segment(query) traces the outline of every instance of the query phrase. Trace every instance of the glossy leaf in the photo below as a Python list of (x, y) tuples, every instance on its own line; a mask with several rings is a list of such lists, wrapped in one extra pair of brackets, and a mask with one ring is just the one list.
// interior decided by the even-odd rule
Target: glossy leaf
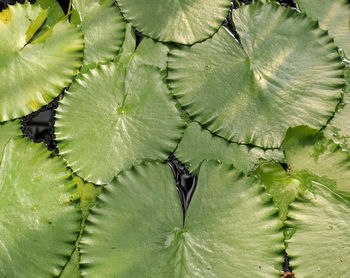
[(310, 129), (306, 127), (298, 127), (288, 131), (286, 138), (283, 144), (284, 151), (287, 163), (290, 168), (291, 174), (296, 174), (303, 175), (304, 172), (307, 176), (312, 175), (308, 179), (327, 185), (331, 189), (340, 193), (345, 197), (350, 199), (350, 157), (349, 153), (341, 149), (339, 145), (335, 144), (333, 141), (326, 138), (315, 130)]
[(0, 122), (0, 158), (2, 157), (2, 153), (4, 149), (11, 139), (18, 138), (20, 138), (22, 134), (21, 130), (21, 126), (19, 121), (17, 119), (16, 121), (12, 121), (6, 122), (2, 124)]
[(83, 37), (79, 30), (67, 22), (61, 20), (45, 33), (38, 36), (34, 36), (44, 18), (46, 12), (38, 6), (32, 6), (28, 3), (23, 5), (18, 4), (11, 6), (1, 13), (7, 13), (9, 20), (5, 23), (0, 20), (0, 121), (4, 121), (26, 115), (38, 109), (49, 102), (61, 92), (63, 88), (70, 84), (81, 65), (83, 45)]
[(344, 94), (342, 102), (338, 106), (338, 108), (334, 116), (325, 129), (324, 134), (329, 138), (333, 139), (334, 141), (342, 146), (342, 148), (346, 149), (350, 151), (350, 105), (349, 106), (350, 98), (350, 68), (348, 65), (345, 70), (346, 89), (344, 90)]
[(182, 134), (184, 123), (180, 117), (178, 112), (159, 71), (153, 66), (139, 66), (131, 76), (128, 72), (129, 60), (124, 62), (100, 67), (80, 76), (73, 84), (61, 102), (57, 111), (56, 135), (60, 152), (66, 160), (73, 171), (86, 180), (94, 183), (101, 184), (110, 182), (118, 172), (144, 159), (164, 161), (175, 148)]
[(262, 164), (254, 173), (261, 183), (272, 196), (275, 204), (279, 209), (280, 217), (281, 221), (285, 221), (287, 216), (289, 205), (302, 193), (312, 190), (314, 184), (322, 184), (331, 190), (342, 196), (346, 200), (350, 201), (350, 178), (349, 174), (350, 164), (350, 155), (331, 140), (326, 138), (316, 130), (302, 126), (288, 130), (287, 134), (282, 146), (285, 156), (285, 170), (281, 165), (272, 162)]
[(73, 7), (77, 13), (72, 22), (78, 24), (84, 34), (85, 47), (84, 52), (84, 66), (85, 72), (88, 68), (95, 67), (97, 64), (110, 62), (114, 59), (121, 47), (125, 36), (125, 23), (120, 12), (119, 8), (115, 5), (113, 0), (73, 0)]
[(278, 219), (270, 199), (253, 178), (247, 178), (231, 167), (212, 162), (203, 164), (200, 172), (198, 185), (189, 208), (184, 229), (181, 205), (171, 171), (166, 165), (151, 163), (136, 167), (120, 175), (110, 185), (106, 186), (90, 216), (86, 230), (83, 236), (81, 248), (83, 272), (84, 277), (108, 277), (117, 276), (123, 278), (130, 277), (226, 277), (228, 273), (233, 277), (279, 277), (283, 248), (283, 240)]
[(339, 47), (350, 57), (350, 27), (349, 23), (350, 19), (350, 3), (346, 0), (316, 0), (318, 1), (310, 0), (295, 0), (300, 10), (305, 13), (309, 16), (314, 18), (318, 20), (320, 27), (329, 32), (330, 36), (334, 37), (335, 44)]
[(142, 0), (119, 0), (118, 3), (127, 20), (129, 20), (138, 31), (154, 39), (166, 42), (174, 42), (184, 44), (192, 44), (199, 41), (204, 40), (213, 35), (219, 28), (228, 14), (231, 1), (227, 0), (175, 0), (154, 0), (146, 2)]
[(80, 178), (74, 175), (74, 180), (77, 184), (78, 193), (80, 198), (80, 208), (82, 216), (82, 221), (79, 235), (75, 243), (75, 249), (71, 256), (70, 260), (65, 266), (59, 277), (62, 278), (81, 278), (80, 267), (80, 261), (79, 246), (82, 234), (85, 228), (86, 224), (86, 220), (90, 213), (90, 209), (95, 205), (96, 201), (96, 197), (101, 193), (102, 187), (100, 186), (96, 186), (90, 183), (86, 183)]
[(330, 191), (321, 184), (314, 183), (313, 192), (304, 192), (290, 208), (288, 226), (294, 228), (295, 232), (292, 238), (287, 241), (288, 246), (287, 250), (290, 260), (290, 264), (293, 270), (294, 275), (299, 278), (314, 277), (348, 277), (350, 274), (349, 263), (350, 265), (350, 246), (349, 242), (350, 238), (349, 234), (350, 220), (350, 204), (339, 196)]
[(265, 187), (267, 192), (271, 195), (276, 206), (279, 210), (279, 215), (282, 222), (286, 220), (288, 212), (289, 206), (296, 198), (300, 192), (304, 191), (308, 186), (307, 182), (296, 175), (291, 176), (280, 164), (272, 163), (264, 163), (254, 173), (259, 180), (260, 183)]
[(45, 22), (46, 28), (43, 28), (46, 30), (51, 27), (53, 26), (62, 19), (65, 15), (60, 5), (57, 0), (38, 0), (32, 5), (36, 6), (40, 6), (42, 9), (47, 10), (48, 14), (47, 19)]
[(333, 114), (340, 99), (344, 85), (341, 59), (331, 38), (312, 21), (302, 15), (296, 14), (293, 10), (284, 8), (276, 4), (264, 4), (257, 2), (233, 11), (233, 21), (240, 37), (241, 45), (224, 26), (212, 38), (193, 46), (171, 51), (168, 77), (169, 83), (180, 103), (192, 118), (204, 125), (211, 131), (231, 141), (259, 146), (265, 148), (276, 148), (280, 146), (288, 127), (306, 124), (311, 127), (319, 129), (323, 127)]
[(67, 170), (62, 160), (46, 150), (42, 144), (35, 144), (24, 138), (10, 139), (4, 148), (0, 163), (0, 277), (57, 277), (73, 250), (80, 226), (80, 216), (79, 211), (74, 205), (76, 198), (76, 186), (71, 177), (71, 172)]
[(123, 42), (121, 47), (118, 53), (118, 56), (115, 57), (114, 61), (117, 62), (125, 58), (126, 59), (135, 52), (136, 46), (136, 36), (135, 31), (131, 24), (127, 22), (126, 27), (125, 34)]
[(262, 160), (273, 161), (283, 161), (283, 153), (277, 149), (271, 150), (266, 150), (256, 147), (251, 147), (244, 145), (239, 145), (235, 143), (230, 143), (216, 136), (212, 135), (209, 131), (205, 130), (197, 123), (193, 122), (186, 129), (183, 137), (176, 150), (175, 155), (179, 160), (187, 166), (189, 171), (197, 173), (203, 161), (213, 159), (221, 161), (223, 163), (232, 163), (235, 168), (247, 174), (253, 170)]

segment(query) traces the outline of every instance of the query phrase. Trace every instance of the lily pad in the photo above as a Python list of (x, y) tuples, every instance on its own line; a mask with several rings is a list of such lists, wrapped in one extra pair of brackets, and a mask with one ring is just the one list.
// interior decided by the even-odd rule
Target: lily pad
[(283, 153), (277, 149), (265, 150), (260, 148), (243, 145), (239, 145), (235, 143), (230, 143), (219, 137), (213, 135), (208, 131), (202, 128), (198, 123), (193, 122), (187, 127), (175, 153), (175, 156), (183, 163), (187, 166), (190, 172), (198, 173), (200, 166), (203, 161), (212, 159), (219, 160), (223, 163), (232, 163), (235, 168), (247, 174), (253, 170), (262, 160), (271, 161), (277, 161), (275, 162), (283, 161), (284, 157)]
[(341, 97), (344, 84), (342, 63), (336, 47), (327, 33), (319, 28), (316, 22), (310, 20), (304, 15), (296, 14), (293, 10), (284, 8), (277, 4), (264, 4), (256, 2), (233, 11), (232, 17), (240, 39), (240, 44), (224, 26), (210, 39), (192, 46), (171, 51), (169, 61), (169, 84), (178, 100), (191, 117), (205, 126), (212, 132), (237, 143), (251, 144), (265, 148), (279, 148), (288, 128), (304, 124), (320, 130), (332, 116)]
[(129, 61), (127, 60), (121, 63), (106, 65), (100, 67), (80, 76), (73, 84), (61, 102), (57, 111), (56, 134), (59, 150), (70, 167), (80, 176), (87, 181), (99, 184), (109, 183), (117, 173), (144, 159), (164, 161), (172, 151), (173, 152), (183, 132), (184, 124), (164, 82), (163, 77), (155, 67), (146, 65), (140, 65), (131, 76), (128, 72)]
[(101, 63), (106, 63), (111, 61), (114, 59), (121, 47), (124, 39), (126, 25), (118, 7), (115, 4), (115, 0), (73, 0), (73, 7), (74, 9), (73, 14), (72, 23), (78, 24), (84, 34), (85, 47), (84, 52), (84, 71)]
[(283, 143), (283, 147), (287, 163), (290, 169), (291, 174), (303, 175), (303, 172), (313, 176), (308, 179), (327, 185), (330, 189), (339, 193), (350, 201), (350, 155), (339, 146), (329, 139), (324, 137), (323, 134), (311, 129), (307, 127), (297, 127), (289, 130), (287, 134), (286, 139)]
[[(0, 277), (57, 277), (74, 249), (74, 243), (79, 232), (81, 216), (74, 204), (76, 197), (76, 184), (72, 181), (71, 173), (65, 166), (64, 161), (54, 156), (41, 144), (35, 144), (24, 138), (9, 139), (3, 151), (0, 162)], [(0, 131), (3, 132), (3, 126)]]
[(349, 263), (350, 265), (350, 238), (349, 234), (350, 220), (350, 204), (335, 193), (330, 191), (321, 184), (315, 184), (312, 192), (308, 191), (302, 194), (290, 207), (288, 226), (294, 228), (295, 232), (291, 239), (287, 240), (287, 250), (290, 260), (290, 266), (292, 267), (294, 275), (299, 278), (308, 277), (348, 277), (350, 274)]
[(312, 17), (318, 20), (320, 27), (329, 32), (330, 36), (334, 37), (335, 44), (339, 47), (342, 48), (346, 55), (350, 55), (350, 27), (349, 23), (350, 19), (350, 3), (346, 0), (316, 0), (318, 1), (310, 0), (295, 0), (298, 6), (301, 11), (307, 13), (307, 15)]
[(282, 146), (285, 156), (285, 168), (278, 164), (272, 162), (263, 164), (253, 173), (264, 186), (267, 192), (272, 195), (275, 205), (279, 208), (280, 220), (285, 222), (289, 207), (300, 194), (309, 191), (313, 191), (313, 184), (321, 184), (336, 193), (349, 202), (350, 200), (350, 155), (339, 146), (329, 139), (324, 137), (322, 133), (304, 126), (289, 129)]
[(348, 66), (344, 70), (345, 74), (346, 88), (344, 91), (343, 101), (340, 103), (336, 112), (334, 116), (325, 129), (324, 134), (328, 137), (332, 139), (337, 143), (341, 145), (342, 147), (350, 152), (350, 104), (349, 106), (350, 98), (350, 67)]
[(254, 178), (247, 178), (230, 166), (223, 166), (213, 162), (203, 164), (199, 176), (199, 182), (191, 202), (184, 226), (182, 208), (171, 171), (165, 164), (150, 163), (135, 167), (119, 175), (111, 184), (106, 186), (89, 218), (86, 230), (83, 236), (81, 248), (83, 277), (154, 277), (227, 277), (228, 273), (233, 277), (278, 277), (282, 263), (283, 239), (279, 222), (269, 196), (263, 191)]
[(231, 4), (231, 0), (175, 0), (154, 0), (146, 2), (142, 0), (119, 0), (118, 3), (126, 19), (131, 22), (136, 29), (142, 33), (154, 39), (165, 42), (174, 42), (184, 44), (192, 44), (196, 42), (204, 40), (213, 35), (219, 28), (228, 14)]
[(265, 187), (267, 192), (271, 195), (276, 206), (279, 210), (279, 215), (282, 222), (286, 220), (290, 204), (294, 202), (299, 193), (306, 189), (308, 185), (305, 181), (297, 176), (291, 175), (279, 164), (278, 164), (272, 162), (268, 163), (263, 163), (253, 174), (258, 178), (260, 183)]
[(49, 28), (53, 26), (62, 19), (65, 15), (58, 1), (54, 0), (38, 0), (32, 5), (37, 6), (39, 6), (43, 9), (48, 11), (48, 15), (46, 21), (45, 20), (45, 25)]
[(80, 199), (80, 208), (82, 216), (82, 221), (79, 235), (75, 243), (75, 249), (70, 258), (68, 263), (65, 266), (59, 277), (62, 278), (81, 278), (80, 267), (80, 261), (79, 246), (82, 234), (85, 228), (86, 224), (86, 220), (90, 213), (90, 209), (95, 205), (96, 201), (96, 197), (101, 193), (102, 187), (94, 185), (90, 183), (87, 183), (77, 176), (74, 176), (74, 181), (76, 182)]
[(17, 120), (13, 121), (6, 122), (2, 124), (0, 122), (0, 158), (2, 157), (2, 153), (4, 149), (11, 139), (18, 138), (20, 138), (22, 134), (21, 130), (21, 126), (19, 121)]
[(0, 13), (0, 121), (5, 121), (26, 115), (38, 109), (49, 102), (61, 92), (63, 88), (70, 84), (80, 67), (83, 54), (83, 35), (77, 28), (65, 21), (60, 21), (47, 31), (39, 36), (35, 35), (47, 17), (47, 11), (37, 6), (33, 6), (28, 3), (23, 5), (17, 4), (9, 7)]

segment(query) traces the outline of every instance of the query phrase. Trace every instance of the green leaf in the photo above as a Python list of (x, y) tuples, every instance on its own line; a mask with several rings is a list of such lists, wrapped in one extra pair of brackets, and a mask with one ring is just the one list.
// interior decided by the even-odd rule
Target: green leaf
[(256, 147), (252, 147), (244, 145), (239, 145), (235, 143), (230, 143), (218, 137), (213, 135), (208, 131), (202, 128), (198, 123), (193, 122), (187, 127), (175, 153), (175, 156), (183, 163), (187, 166), (190, 172), (198, 173), (200, 166), (203, 161), (212, 159), (221, 161), (223, 163), (232, 163), (235, 168), (247, 174), (253, 170), (262, 161), (264, 160), (283, 161), (283, 153), (277, 149), (271, 150), (266, 150)]
[(22, 135), (20, 122), (17, 120), (15, 121), (11, 121), (0, 124), (0, 160), (2, 157), (2, 153), (4, 149), (11, 139), (18, 138)]
[(116, 62), (120, 61), (125, 58), (128, 59), (130, 55), (132, 55), (134, 52), (136, 48), (136, 36), (135, 31), (131, 24), (127, 22), (126, 26), (125, 35), (123, 43), (118, 54), (119, 55), (115, 57), (114, 61)]
[(81, 248), (83, 273), (84, 277), (157, 277), (227, 277), (228, 273), (230, 277), (278, 277), (282, 263), (283, 239), (278, 218), (269, 197), (256, 182), (255, 178), (247, 178), (231, 167), (219, 165), (213, 162), (203, 164), (199, 177), (199, 181), (187, 214), (185, 226), (183, 228), (182, 208), (171, 171), (166, 165), (151, 163), (135, 167), (121, 174), (110, 185), (106, 186), (90, 216), (86, 230), (83, 236)]
[(80, 226), (80, 216), (79, 211), (74, 205), (76, 198), (76, 184), (72, 181), (71, 173), (65, 166), (62, 160), (51, 153), (41, 144), (34, 144), (27, 139), (10, 139), (4, 150), (0, 162), (0, 277), (57, 277), (73, 250)]
[(276, 4), (264, 4), (256, 2), (233, 11), (233, 19), (241, 41), (241, 46), (230, 32), (223, 27), (211, 38), (194, 46), (171, 51), (169, 59), (169, 83), (180, 103), (192, 118), (204, 125), (211, 131), (231, 141), (259, 146), (265, 148), (279, 148), (288, 128), (304, 124), (317, 129), (322, 128), (333, 114), (340, 99), (344, 85), (341, 59), (330, 37), (318, 27), (316, 23), (290, 9), (283, 8)]
[(90, 209), (95, 205), (96, 201), (96, 197), (101, 193), (102, 187), (100, 186), (96, 186), (90, 183), (85, 183), (82, 179), (77, 176), (74, 176), (74, 181), (76, 182), (80, 199), (80, 207), (82, 215), (82, 221), (79, 236), (75, 243), (75, 249), (69, 261), (65, 266), (59, 277), (62, 278), (81, 278), (80, 269), (80, 261), (79, 246), (82, 234), (85, 228), (86, 224), (86, 220), (90, 213)]
[(136, 29), (142, 33), (154, 39), (166, 42), (174, 42), (184, 44), (192, 44), (196, 42), (204, 40), (213, 35), (219, 28), (228, 14), (231, 1), (227, 0), (175, 0), (154, 0), (146, 2), (142, 0), (119, 0), (118, 3), (127, 20), (131, 22)]
[(332, 139), (337, 143), (341, 145), (341, 147), (345, 149), (350, 152), (350, 105), (348, 104), (350, 101), (350, 68), (348, 65), (345, 69), (345, 74), (346, 88), (344, 92), (343, 100), (338, 106), (338, 108), (334, 116), (327, 126), (324, 131), (325, 136)]
[(165, 71), (167, 67), (167, 63), (169, 50), (168, 46), (162, 43), (157, 42), (149, 38), (146, 37), (142, 39), (133, 56), (132, 62), (130, 64), (129, 69), (132, 73), (132, 68), (137, 68), (137, 66), (142, 64), (146, 65), (150, 65), (154, 66), (158, 68), (162, 71)]
[(342, 196), (350, 199), (350, 157), (349, 153), (341, 149), (341, 147), (323, 136), (323, 134), (304, 126), (295, 128), (289, 130), (283, 143), (283, 147), (287, 163), (290, 168), (291, 175), (301, 175), (305, 174), (308, 176), (309, 182), (314, 181), (327, 185), (331, 189), (343, 195)]
[(295, 0), (300, 10), (306, 13), (310, 16), (318, 20), (320, 27), (329, 32), (330, 36), (334, 37), (335, 44), (339, 47), (342, 48), (346, 55), (350, 55), (350, 5), (347, 0), (316, 0), (318, 1), (310, 0)]
[(57, 111), (56, 135), (60, 152), (74, 172), (86, 180), (98, 184), (109, 183), (117, 173), (144, 159), (164, 161), (175, 148), (182, 135), (184, 124), (164, 82), (161, 75), (155, 67), (149, 66), (140, 66), (130, 75), (128, 71), (128, 62), (99, 67), (80, 76), (73, 84), (61, 102)]
[(292, 177), (284, 170), (280, 164), (272, 163), (264, 163), (254, 173), (259, 180), (259, 182), (265, 186), (267, 192), (271, 195), (276, 206), (279, 210), (279, 215), (282, 222), (286, 220), (288, 212), (289, 206), (296, 198), (299, 194), (301, 192), (306, 189), (307, 185), (304, 180), (299, 178), (298, 176)]
[(73, 21), (81, 26), (82, 31), (84, 34), (85, 47), (84, 52), (84, 70), (94, 67), (98, 64), (110, 62), (114, 59), (121, 47), (124, 40), (125, 32), (125, 23), (118, 7), (115, 5), (113, 0), (107, 0), (103, 1), (97, 0), (73, 0), (73, 7), (78, 14), (77, 22)]
[(0, 14), (6, 13), (9, 20), (5, 23), (0, 19), (0, 122), (5, 121), (26, 115), (37, 110), (44, 105), (48, 103), (61, 92), (63, 88), (70, 84), (72, 80), (77, 73), (81, 65), (83, 45), (83, 40), (82, 35), (77, 28), (64, 21), (60, 21), (45, 33), (35, 37), (27, 43), (28, 39), (38, 30), (42, 21), (44, 13), (40, 7), (27, 4), (22, 5), (18, 4), (11, 6)]
[(288, 226), (295, 228), (295, 234), (287, 242), (288, 246), (287, 250), (290, 260), (290, 264), (293, 270), (294, 275), (299, 278), (308, 277), (349, 277), (350, 273), (349, 265), (350, 263), (350, 238), (349, 234), (350, 218), (350, 204), (339, 196), (330, 191), (321, 184), (314, 183), (313, 192), (305, 192), (290, 207)]
[(47, 27), (51, 27), (53, 26), (62, 19), (65, 15), (59, 3), (55, 0), (37, 0), (33, 5), (35, 6), (39, 6), (43, 9), (47, 10), (48, 14), (45, 24)]
[(48, 14), (46, 10), (42, 10), (35, 19), (32, 20), (30, 24), (28, 30), (27, 28), (26, 37), (26, 43), (30, 42), (30, 41), (33, 37), (35, 34), (43, 24), (46, 19)]

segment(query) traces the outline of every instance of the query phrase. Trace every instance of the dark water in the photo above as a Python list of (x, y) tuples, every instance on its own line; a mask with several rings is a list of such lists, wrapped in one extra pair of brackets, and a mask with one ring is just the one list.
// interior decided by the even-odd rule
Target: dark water
[(176, 184), (177, 189), (181, 200), (183, 211), (183, 222), (185, 222), (187, 211), (191, 200), (196, 187), (198, 179), (195, 175), (191, 174), (185, 166), (172, 154), (169, 157), (167, 161), (166, 161), (173, 173)]

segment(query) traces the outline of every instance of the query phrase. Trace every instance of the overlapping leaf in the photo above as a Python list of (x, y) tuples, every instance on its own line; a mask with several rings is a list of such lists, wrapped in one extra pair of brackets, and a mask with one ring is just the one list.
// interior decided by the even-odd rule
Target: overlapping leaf
[(306, 192), (312, 189), (312, 183), (321, 184), (340, 195), (345, 199), (350, 200), (350, 178), (349, 174), (350, 164), (350, 155), (331, 140), (324, 137), (323, 134), (304, 126), (289, 129), (282, 146), (284, 151), (287, 170), (280, 165), (272, 163), (266, 163), (261, 165), (255, 172), (260, 181), (271, 195), (280, 212), (280, 217), (283, 222), (286, 218), (289, 206), (301, 192)]
[(84, 35), (85, 46), (84, 53), (84, 68), (85, 72), (89, 68), (93, 67), (101, 63), (106, 63), (113, 60), (117, 54), (123, 42), (125, 34), (125, 22), (121, 16), (119, 8), (114, 5), (115, 1), (111, 0), (105, 0), (101, 1), (97, 0), (74, 0), (73, 3), (74, 10), (73, 11), (72, 23), (78, 24), (81, 28)]
[(232, 2), (228, 0), (206, 0), (202, 1), (196, 0), (154, 0), (146, 2), (141, 0), (119, 0), (118, 2), (124, 15), (133, 25), (137, 30), (154, 39), (166, 42), (175, 42), (183, 44), (191, 44), (206, 39), (215, 33), (223, 22), (229, 11)]
[(275, 210), (268, 197), (253, 178), (246, 178), (231, 167), (219, 165), (215, 163), (205, 163), (200, 171), (199, 182), (189, 209), (184, 228), (182, 218), (182, 209), (170, 169), (165, 165), (150, 163), (145, 165), (136, 167), (122, 174), (105, 188), (90, 216), (86, 231), (83, 237), (81, 245), (83, 273), (85, 277), (175, 277), (227, 277), (228, 273), (233, 277), (278, 277), (282, 260), (283, 240)]
[(334, 141), (342, 146), (342, 148), (346, 149), (350, 152), (350, 141), (349, 143), (350, 135), (350, 107), (349, 103), (350, 99), (350, 68), (348, 65), (345, 69), (345, 74), (346, 88), (344, 91), (343, 100), (339, 105), (337, 110), (334, 116), (325, 129), (324, 132), (326, 136), (334, 140)]
[(350, 237), (349, 233), (350, 223), (350, 204), (338, 195), (328, 189), (321, 184), (315, 183), (312, 190), (304, 193), (294, 202), (290, 208), (288, 226), (294, 228), (295, 232), (291, 239), (287, 240), (287, 249), (290, 259), (290, 264), (296, 277), (300, 278), (313, 277), (348, 277), (350, 274), (349, 263), (350, 265)]
[[(74, 205), (76, 194), (75, 190), (76, 186), (71, 177), (71, 172), (67, 170), (62, 160), (53, 156), (43, 145), (34, 144), (27, 139), (15, 137), (9, 138), (1, 154), (0, 169), (0, 277), (57, 277), (62, 269), (73, 250), (75, 241), (80, 227), (80, 216), (79, 211)], [(8, 131), (9, 124), (0, 127), (0, 135)]]
[(23, 5), (17, 4), (1, 12), (0, 25), (0, 121), (4, 121), (26, 115), (38, 109), (49, 102), (61, 92), (63, 88), (70, 84), (73, 78), (77, 73), (80, 66), (83, 54), (83, 37), (79, 30), (67, 22), (62, 20), (53, 26), (44, 33), (37, 36), (37, 32), (47, 17), (47, 11), (42, 9), (38, 6), (32, 6), (28, 3)]
[(235, 168), (247, 174), (251, 171), (263, 160), (270, 161), (283, 161), (283, 153), (277, 149), (271, 150), (266, 150), (256, 147), (251, 147), (234, 143), (230, 143), (218, 137), (212, 135), (209, 131), (202, 129), (198, 123), (192, 122), (187, 128), (175, 153), (175, 156), (183, 163), (187, 166), (189, 171), (197, 173), (203, 161), (211, 159), (219, 160), (224, 163), (233, 163)]
[(312, 175), (309, 179), (326, 185), (333, 190), (341, 194), (345, 197), (350, 198), (350, 158), (349, 154), (336, 144), (319, 133), (306, 127), (299, 127), (294, 129), (289, 130), (283, 145), (287, 163), (290, 168), (291, 174), (300, 175)]
[(207, 126), (209, 130), (227, 139), (240, 143), (252, 144), (266, 148), (279, 147), (289, 127), (305, 124), (318, 129), (322, 128), (333, 114), (340, 99), (344, 84), (341, 59), (331, 38), (317, 26), (316, 22), (310, 20), (303, 15), (298, 15), (292, 10), (283, 8), (276, 4), (264, 4), (257, 2), (233, 11), (233, 21), (240, 37), (241, 45), (226, 28), (221, 28), (212, 38), (193, 46), (172, 51), (169, 60), (169, 79), (170, 85), (182, 106), (194, 119)]
[(79, 246), (82, 234), (85, 228), (86, 224), (86, 220), (90, 213), (90, 209), (94, 206), (96, 201), (96, 197), (101, 193), (102, 187), (94, 185), (90, 183), (86, 183), (80, 178), (74, 175), (74, 180), (77, 184), (78, 188), (78, 192), (80, 199), (80, 207), (82, 215), (82, 221), (80, 229), (80, 233), (75, 243), (75, 249), (71, 256), (68, 263), (65, 266), (59, 277), (62, 278), (81, 278), (80, 267), (80, 261)]
[(59, 142), (58, 146), (61, 153), (75, 172), (86, 180), (99, 184), (110, 182), (115, 175), (124, 168), (144, 159), (155, 160), (165, 160), (169, 154), (175, 149), (177, 142), (181, 137), (184, 124), (163, 80), (157, 68), (149, 65), (140, 65), (130, 74), (128, 67), (130, 59), (125, 61), (94, 69), (78, 78), (66, 94), (57, 111), (56, 135)]
[(307, 13), (307, 15), (318, 20), (321, 28), (329, 32), (330, 36), (334, 37), (335, 44), (339, 47), (342, 48), (346, 55), (350, 55), (350, 28), (349, 24), (350, 18), (350, 3), (346, 0), (320, 0), (316, 1), (310, 0), (295, 0), (300, 10)]

